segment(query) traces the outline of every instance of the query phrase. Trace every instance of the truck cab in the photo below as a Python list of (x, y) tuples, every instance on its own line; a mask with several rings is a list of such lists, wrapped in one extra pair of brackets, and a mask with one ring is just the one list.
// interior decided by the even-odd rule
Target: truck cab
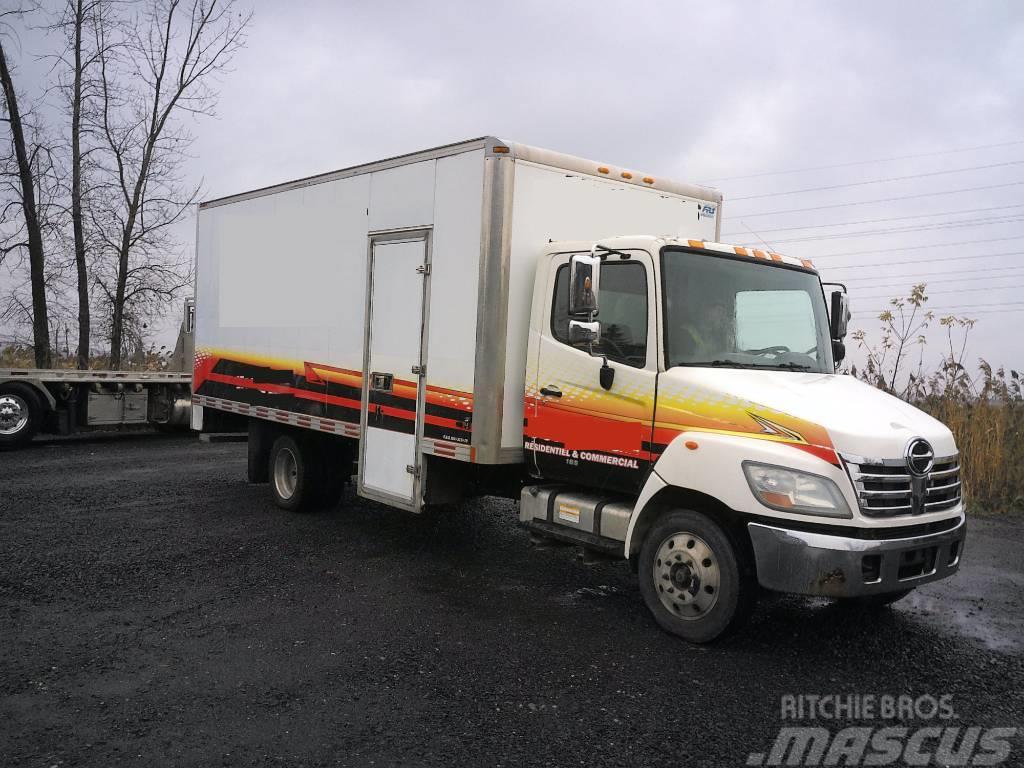
[(956, 445), (949, 428), (912, 406), (835, 369), (843, 357), (848, 308), (844, 289), (827, 294), (813, 263), (771, 252), (704, 241), (649, 237), (622, 237), (593, 242), (551, 243), (539, 260), (533, 296), (526, 367), (523, 434), (526, 469), (534, 481), (522, 490), (521, 519), (538, 533), (599, 546), (629, 559), (637, 571), (644, 599), (662, 628), (695, 642), (714, 640), (739, 624), (752, 607), (758, 586), (784, 592), (852, 599), (876, 605), (897, 600), (918, 585), (951, 575), (958, 567), (964, 540), (964, 513)]

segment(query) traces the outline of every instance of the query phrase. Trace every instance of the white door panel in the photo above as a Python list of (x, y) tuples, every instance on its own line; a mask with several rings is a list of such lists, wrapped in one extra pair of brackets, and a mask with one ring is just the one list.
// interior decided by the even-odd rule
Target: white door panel
[(412, 369), (421, 365), (423, 316), (424, 275), (416, 269), (426, 263), (426, 238), (412, 240), (374, 242), (372, 247), (371, 266), (372, 277), (367, 366), (364, 376), (365, 397), (363, 451), (359, 469), (360, 492), (368, 491), (369, 495), (382, 494), (415, 507), (416, 475), (408, 469), (419, 467), (417, 438), (422, 417), (420, 402), (421, 375)]

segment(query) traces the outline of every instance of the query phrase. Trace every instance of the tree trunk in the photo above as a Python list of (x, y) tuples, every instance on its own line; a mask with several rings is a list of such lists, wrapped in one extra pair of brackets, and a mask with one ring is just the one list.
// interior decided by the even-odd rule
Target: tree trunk
[(81, 191), (82, 178), (80, 137), (81, 129), (82, 86), (82, 34), (84, 22), (83, 0), (76, 0), (74, 23), (74, 75), (72, 113), (72, 177), (71, 200), (78, 297), (78, 340), (77, 367), (82, 370), (88, 369), (90, 350), (90, 313), (87, 266)]
[(32, 320), (35, 363), (38, 368), (51, 368), (51, 356), (47, 306), (45, 290), (45, 264), (42, 234), (36, 204), (32, 169), (27, 150), (17, 97), (6, 59), (2, 41), (0, 41), (0, 79), (5, 95), (12, 136), (19, 172), (22, 204), (28, 241), (33, 315)]
[(131, 211), (119, 252), (119, 262), (117, 276), (117, 281), (113, 303), (110, 359), (110, 370), (120, 370), (122, 363), (123, 329), (128, 267), (130, 248), (130, 233), (134, 228), (135, 215)]

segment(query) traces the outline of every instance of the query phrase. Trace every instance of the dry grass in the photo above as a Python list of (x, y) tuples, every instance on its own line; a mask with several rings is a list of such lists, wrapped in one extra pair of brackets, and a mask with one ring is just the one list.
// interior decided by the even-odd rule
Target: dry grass
[(1000, 371), (992, 373), (984, 365), (982, 380), (996, 386), (982, 387), (981, 392), (973, 395), (949, 396), (937, 392), (910, 401), (947, 425), (954, 434), (961, 457), (965, 496), (972, 505), (991, 511), (1005, 511), (1015, 507), (1024, 509), (1024, 402), (1021, 398), (1019, 375), (1012, 371), (1008, 378)]

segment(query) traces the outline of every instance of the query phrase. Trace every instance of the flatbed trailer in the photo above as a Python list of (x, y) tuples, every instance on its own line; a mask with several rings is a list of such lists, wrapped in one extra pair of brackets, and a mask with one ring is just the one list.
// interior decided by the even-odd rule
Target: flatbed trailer
[(0, 369), (0, 448), (22, 447), (40, 432), (64, 435), (93, 430), (128, 429), (151, 426), (170, 427), (188, 427), (192, 373), (80, 370)]

